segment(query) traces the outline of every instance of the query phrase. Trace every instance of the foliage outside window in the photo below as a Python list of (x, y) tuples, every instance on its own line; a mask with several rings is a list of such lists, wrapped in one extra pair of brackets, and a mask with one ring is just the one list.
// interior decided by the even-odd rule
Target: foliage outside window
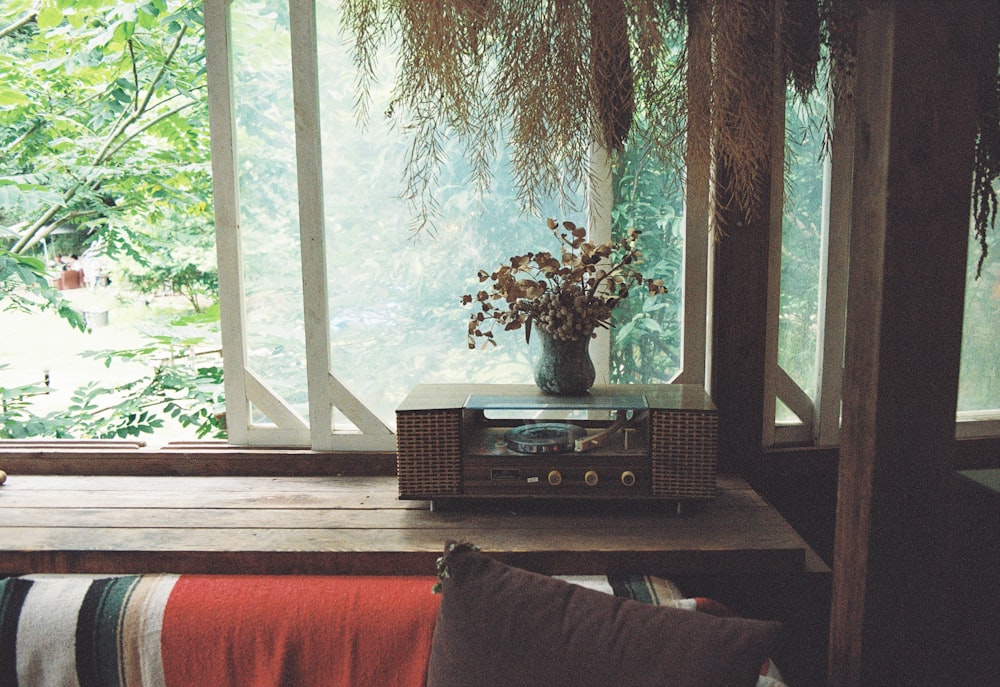
[[(213, 348), (217, 319), (213, 232), (201, 2), (186, 0), (139, 0), (131, 3), (106, 0), (9, 0), (0, 9), (0, 125), (0, 247), (21, 264), (34, 259), (41, 282), (28, 284), (8, 269), (0, 270), (5, 312), (27, 294), (51, 300), (64, 312), (81, 304), (98, 282), (126, 288), (132, 293), (184, 292), (199, 315), (153, 331), (138, 349), (94, 351), (90, 355), (118, 368), (122, 361), (143, 360), (147, 373), (124, 382), (93, 379), (74, 391), (67, 409), (37, 412), (33, 402), (51, 391), (42, 384), (42, 369), (37, 370), (38, 384), (8, 384), (3, 390), (5, 408), (0, 436), (46, 436), (84, 438), (135, 437), (155, 430), (170, 418), (191, 429), (192, 436), (224, 436), (219, 362), (186, 355), (196, 347)], [(88, 288), (62, 294), (49, 286), (58, 276), (57, 253), (80, 255)], [(83, 328), (84, 314), (78, 310), (67, 316)], [(97, 265), (115, 265), (112, 275), (101, 273)]]
[[(411, 143), (395, 119), (383, 115), (391, 108), (394, 61), (388, 49), (380, 53), (378, 77), (369, 94), (371, 115), (364, 127), (357, 124), (354, 63), (344, 43), (337, 2), (320, 2), (317, 7), (319, 87), (330, 322), (331, 372), (389, 425), (396, 406), (414, 384), (425, 382), (531, 382), (531, 351), (516, 337), (499, 337), (496, 351), (467, 351), (461, 295), (476, 288), (476, 270), (550, 241), (543, 217), (566, 218), (587, 226), (585, 187), (574, 187), (569, 195), (539, 198), (539, 215), (524, 215), (512, 170), (512, 150), (502, 146), (490, 168), (493, 183), (488, 193), (477, 192), (459, 141), (445, 136), (439, 143), (450, 154), (438, 177), (436, 235), (412, 235), (412, 210), (402, 193), (401, 177)], [(304, 417), (307, 413), (304, 318), (298, 270), (301, 258), (294, 210), (297, 197), (293, 151), (283, 143), (291, 139), (291, 56), (287, 4), (280, 2), (237, 2), (232, 8), (236, 118), (248, 331), (249, 367)], [(629, 317), (616, 331), (625, 331), (624, 344), (615, 347), (616, 379), (668, 381), (669, 368), (657, 367), (663, 360), (679, 361), (679, 288), (682, 226), (677, 175), (663, 166), (650, 168), (636, 151), (614, 174), (620, 200), (614, 210), (616, 232), (635, 226), (643, 231), (641, 246), (653, 276), (669, 280), (663, 307), (642, 311), (641, 305), (622, 306), (615, 314)], [(654, 350), (643, 358), (631, 355), (631, 346)], [(340, 429), (350, 429), (350, 422), (338, 415)]]

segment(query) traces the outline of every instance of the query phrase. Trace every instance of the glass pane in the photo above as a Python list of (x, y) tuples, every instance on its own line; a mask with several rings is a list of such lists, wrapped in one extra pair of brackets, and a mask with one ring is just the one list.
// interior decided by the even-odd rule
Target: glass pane
[(628, 146), (613, 171), (615, 203), (612, 213), (612, 237), (618, 241), (631, 227), (642, 231), (639, 243), (643, 256), (642, 274), (646, 278), (663, 279), (669, 293), (655, 298), (646, 298), (642, 289), (634, 289), (627, 300), (620, 303), (613, 312), (611, 379), (612, 383), (669, 383), (680, 371), (681, 358), (684, 227), (683, 184), (674, 170), (661, 164), (653, 164), (639, 152), (642, 144)]
[(436, 198), (441, 210), (435, 233), (411, 233), (412, 211), (402, 197), (404, 160), (412, 140), (382, 113), (389, 111), (395, 61), (389, 56), (382, 60), (365, 128), (358, 125), (355, 110), (355, 69), (338, 23), (338, 0), (321, 0), (317, 6), (320, 100), (329, 293), (332, 374), (384, 422), (393, 427), (395, 409), (412, 387), (421, 383), (533, 383), (530, 351), (525, 345), (522, 331), (495, 333), (498, 346), (469, 350), (466, 339), (468, 319), (474, 310), (461, 305), (462, 295), (479, 291), (478, 270), (492, 271), (517, 253), (558, 248), (543, 218), (568, 219), (585, 226), (585, 213), (561, 209), (556, 201), (549, 202), (539, 218), (523, 216), (504, 159), (495, 168), (492, 189), (481, 198), (475, 193), (460, 145), (444, 141), (448, 157), (442, 167)]
[[(286, 0), (234, 1), (231, 11), (236, 142), (238, 154), (241, 235), (243, 255), (248, 366), (304, 417), (309, 417), (306, 374), (294, 141), (294, 121), (288, 5)], [(253, 420), (264, 421), (259, 414)]]
[[(635, 113), (631, 136), (612, 170), (614, 201), (612, 212), (612, 238), (618, 242), (630, 229), (640, 230), (639, 248), (643, 255), (641, 270), (644, 277), (663, 280), (668, 293), (649, 299), (643, 289), (633, 289), (627, 300), (619, 304), (613, 312), (610, 379), (614, 383), (667, 384), (680, 373), (682, 346), (685, 219), (685, 188), (681, 173), (675, 166), (657, 160), (652, 153), (656, 148), (671, 147), (665, 140), (675, 134), (650, 123), (650, 113), (640, 110)], [(664, 73), (679, 67), (685, 50), (686, 30), (667, 32), (663, 38), (667, 51), (664, 61), (658, 68)], [(678, 132), (684, 129), (682, 121), (677, 127)]]
[(1000, 410), (1000, 368), (996, 355), (997, 334), (1000, 330), (1000, 256), (997, 252), (995, 229), (990, 236), (990, 250), (982, 267), (981, 276), (976, 280), (976, 271), (981, 252), (977, 240), (971, 240), (969, 249), (958, 404), (958, 411)]
[[(823, 139), (825, 104), (821, 96), (815, 96), (804, 106), (789, 90), (786, 102), (786, 150), (785, 197), (782, 230), (778, 364), (812, 399), (816, 397), (820, 262), (823, 211), (822, 200), (824, 160)], [(776, 421), (781, 422), (800, 421), (782, 402), (776, 405)]]

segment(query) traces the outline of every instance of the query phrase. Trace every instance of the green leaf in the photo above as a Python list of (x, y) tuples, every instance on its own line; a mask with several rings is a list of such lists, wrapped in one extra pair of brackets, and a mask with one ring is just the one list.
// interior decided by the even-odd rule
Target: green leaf
[(38, 27), (43, 30), (51, 29), (56, 27), (62, 22), (63, 14), (61, 10), (52, 6), (41, 9), (38, 13), (36, 20)]

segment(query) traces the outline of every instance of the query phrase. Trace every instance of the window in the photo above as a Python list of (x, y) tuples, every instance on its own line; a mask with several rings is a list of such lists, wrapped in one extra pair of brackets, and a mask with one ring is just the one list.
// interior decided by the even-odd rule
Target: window
[(968, 261), (963, 330), (962, 356), (959, 383), (958, 408), (959, 427), (957, 431), (960, 437), (1000, 435), (1000, 368), (997, 364), (996, 347), (996, 332), (1000, 331), (1000, 259), (994, 246), (983, 263), (980, 275), (976, 277), (980, 255), (977, 242), (970, 238)]
[[(591, 348), (603, 382), (704, 382), (705, 288), (707, 281), (707, 228), (688, 220), (680, 183), (664, 169), (639, 169), (638, 156), (628, 153), (614, 170), (598, 149), (593, 155), (599, 183), (576, 194), (578, 208), (550, 198), (538, 219), (523, 217), (500, 155), (491, 192), (479, 198), (470, 187), (460, 150), (445, 140), (450, 157), (439, 181), (437, 236), (412, 236), (409, 207), (398, 196), (407, 140), (381, 112), (389, 107), (392, 60), (383, 60), (367, 128), (359, 128), (354, 109), (354, 68), (337, 22), (338, 0), (288, 4), (280, 0), (220, 2), (206, 1), (210, 77), (213, 84), (213, 132), (223, 309), (230, 323), (225, 335), (229, 434), (235, 443), (309, 445), (317, 449), (392, 449), (393, 409), (413, 385), (423, 382), (531, 382), (530, 351), (515, 334), (500, 338), (497, 350), (470, 352), (465, 345), (465, 317), (457, 298), (476, 288), (475, 273), (538, 243), (546, 215), (586, 224), (598, 239), (632, 224), (654, 239), (646, 257), (672, 289), (666, 300), (620, 308), (615, 314), (614, 340), (600, 340)], [(780, 306), (775, 311), (776, 342), (769, 367), (773, 382), (772, 416), (764, 419), (767, 444), (836, 445), (838, 439), (850, 204), (850, 126), (843, 126), (826, 150), (823, 139), (824, 103), (818, 97), (806, 109), (789, 97), (786, 109), (786, 202), (780, 229)], [(967, 325), (960, 406), (963, 419), (988, 420), (1000, 403), (995, 373), (989, 365), (987, 333), (996, 314), (998, 267), (991, 259), (982, 280), (970, 281)]]
[[(497, 350), (468, 351), (465, 340), (466, 311), (459, 298), (477, 287), (476, 273), (548, 238), (543, 219), (549, 215), (587, 225), (599, 241), (632, 225), (644, 230), (646, 259), (671, 290), (666, 298), (618, 307), (613, 332), (591, 344), (600, 382), (705, 384), (709, 234), (707, 214), (707, 170), (687, 169), (701, 200), (668, 169), (645, 166), (647, 161), (630, 149), (613, 168), (600, 149), (591, 151), (596, 172), (590, 188), (581, 188), (568, 200), (548, 199), (537, 218), (523, 216), (500, 150), (491, 193), (477, 197), (456, 143), (445, 141), (450, 157), (439, 182), (437, 235), (412, 236), (409, 206), (399, 196), (407, 139), (382, 111), (389, 109), (392, 59), (381, 62), (381, 92), (373, 94), (367, 127), (357, 125), (353, 66), (338, 21), (339, 0), (205, 0), (213, 130), (213, 163), (230, 440), (237, 444), (307, 446), (320, 450), (393, 450), (394, 408), (413, 385), (423, 382), (531, 382), (531, 351), (516, 333), (499, 337)], [(852, 126), (842, 126), (828, 146), (823, 146), (823, 101), (817, 97), (808, 110), (789, 98), (786, 108), (786, 194), (782, 222), (775, 228), (781, 272), (774, 274), (773, 350), (769, 352), (765, 444), (835, 446), (838, 441), (850, 213)], [(1000, 259), (994, 250), (978, 279), (973, 278), (978, 250), (971, 248), (959, 400), (959, 436), (1000, 435), (1000, 378), (994, 360), (994, 336), (1000, 316)]]
[[(765, 436), (770, 444), (836, 446), (839, 442), (841, 396), (851, 203), (851, 160), (853, 152), (853, 119), (838, 125), (831, 141), (824, 147), (824, 103), (817, 97), (808, 110), (788, 96), (786, 108), (786, 185), (781, 237), (780, 313), (777, 321), (779, 343), (772, 373), (775, 379), (774, 418), (765, 418)], [(986, 259), (980, 279), (975, 277), (980, 252), (970, 233), (965, 312), (956, 433), (959, 438), (1000, 435), (1000, 370), (996, 367), (995, 333), (1000, 325), (1000, 261), (993, 251)]]
[(491, 191), (480, 198), (471, 188), (461, 154), (453, 142), (443, 142), (451, 154), (439, 181), (437, 235), (412, 235), (409, 206), (398, 196), (407, 140), (382, 113), (389, 108), (392, 60), (382, 61), (381, 92), (373, 93), (368, 126), (359, 127), (355, 113), (354, 66), (338, 26), (338, 0), (296, 3), (279, 0), (205, 1), (220, 279), (226, 371), (227, 422), (232, 442), (256, 445), (308, 445), (317, 450), (391, 450), (394, 446), (394, 408), (416, 383), (485, 382), (532, 383), (531, 352), (517, 332), (499, 336), (497, 349), (470, 351), (465, 341), (468, 310), (460, 306), (461, 295), (477, 289), (476, 273), (549, 239), (544, 217), (566, 218), (588, 227), (598, 240), (631, 225), (644, 230), (647, 259), (672, 290), (669, 299), (644, 307), (638, 301), (618, 314), (617, 340), (600, 339), (591, 346), (600, 381), (667, 382), (681, 370), (681, 279), (705, 279), (705, 270), (682, 267), (685, 228), (680, 186), (664, 169), (637, 171), (634, 154), (613, 171), (599, 149), (593, 152), (598, 181), (569, 200), (548, 199), (539, 217), (523, 217), (500, 151)]

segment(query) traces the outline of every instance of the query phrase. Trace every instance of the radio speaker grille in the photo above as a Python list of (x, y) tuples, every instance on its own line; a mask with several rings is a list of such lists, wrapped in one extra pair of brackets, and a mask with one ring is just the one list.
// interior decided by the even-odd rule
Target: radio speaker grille
[(654, 496), (683, 499), (711, 499), (716, 495), (718, 417), (715, 412), (695, 412), (672, 409), (664, 410), (652, 410), (651, 419), (651, 448), (652, 492)]
[(425, 498), (460, 494), (462, 481), (461, 440), (462, 409), (397, 412), (397, 469), (400, 498)]

